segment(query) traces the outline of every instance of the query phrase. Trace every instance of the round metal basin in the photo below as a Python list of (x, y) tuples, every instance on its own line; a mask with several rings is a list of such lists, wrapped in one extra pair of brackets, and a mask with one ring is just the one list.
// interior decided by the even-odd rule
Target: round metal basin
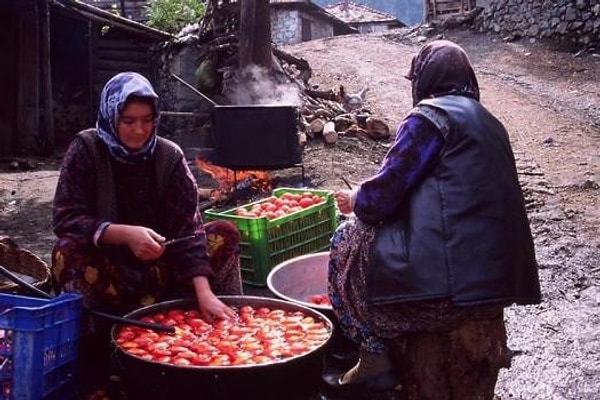
[[(222, 301), (233, 307), (250, 306), (275, 308), (290, 311), (300, 311), (308, 316), (324, 322), (331, 334), (320, 346), (306, 353), (293, 357), (262, 364), (237, 366), (188, 366), (184, 367), (151, 361), (128, 353), (119, 346), (116, 341), (119, 325), (115, 324), (111, 332), (111, 338), (124, 389), (130, 400), (160, 400), (183, 399), (220, 400), (252, 399), (271, 400), (302, 400), (314, 398), (321, 380), (321, 375), (326, 349), (332, 337), (333, 331), (333, 324), (323, 313), (285, 300), (250, 296), (218, 296)], [(185, 309), (198, 307), (196, 298), (172, 300), (151, 305), (131, 312), (125, 317), (136, 319), (158, 312), (166, 312), (173, 308)]]
[(276, 265), (270, 272), (267, 277), (267, 286), (274, 295), (282, 299), (286, 300), (320, 311), (330, 314), (332, 309), (330, 305), (326, 304), (315, 304), (310, 302), (309, 298), (314, 295), (327, 295), (327, 277), (329, 258), (329, 252), (320, 252), (296, 257)]

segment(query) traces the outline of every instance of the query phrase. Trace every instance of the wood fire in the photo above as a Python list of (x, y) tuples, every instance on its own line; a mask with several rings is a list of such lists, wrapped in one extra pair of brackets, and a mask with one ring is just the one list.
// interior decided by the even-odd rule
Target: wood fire
[(197, 156), (196, 163), (199, 170), (204, 172), (211, 176), (214, 181), (218, 184), (218, 189), (199, 189), (200, 193), (208, 193), (210, 200), (223, 201), (233, 196), (236, 191), (249, 191), (268, 194), (272, 189), (272, 180), (270, 174), (265, 171), (255, 170), (235, 171), (231, 169), (215, 165)]

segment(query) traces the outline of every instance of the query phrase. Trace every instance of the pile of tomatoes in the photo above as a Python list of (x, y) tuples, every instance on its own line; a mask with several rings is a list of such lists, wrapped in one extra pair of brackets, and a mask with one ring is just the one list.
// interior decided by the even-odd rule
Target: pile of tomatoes
[(327, 200), (324, 196), (320, 196), (309, 191), (298, 193), (285, 192), (278, 197), (274, 196), (270, 196), (263, 201), (246, 206), (239, 207), (235, 211), (235, 215), (250, 218), (256, 218), (265, 217), (270, 220), (282, 217), (305, 209), (314, 205), (323, 203)]
[(142, 321), (176, 327), (175, 333), (161, 333), (135, 326), (127, 325), (120, 329), (116, 336), (116, 342), (123, 350), (132, 355), (151, 361), (182, 366), (233, 366), (263, 364), (278, 361), (307, 353), (325, 343), (331, 335), (330, 329), (324, 321), (313, 318), (300, 311), (293, 311), (264, 307), (255, 307), (247, 305), (236, 309), (236, 318), (230, 321), (220, 320), (210, 323), (201, 318), (199, 311), (195, 310), (172, 309), (164, 313), (157, 313), (140, 318)]

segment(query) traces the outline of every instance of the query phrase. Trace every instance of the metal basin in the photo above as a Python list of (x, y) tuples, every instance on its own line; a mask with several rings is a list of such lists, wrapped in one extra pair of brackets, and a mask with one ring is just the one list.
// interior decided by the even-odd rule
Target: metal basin
[(310, 302), (309, 298), (314, 295), (320, 295), (327, 294), (327, 275), (329, 259), (329, 252), (320, 252), (296, 257), (276, 265), (270, 272), (267, 277), (267, 286), (272, 293), (279, 298), (286, 300), (323, 312), (328, 316), (332, 316), (332, 307), (327, 304), (315, 304)]
[[(129, 354), (116, 344), (118, 325), (114, 325), (111, 334), (111, 338), (123, 383), (128, 399), (137, 400), (184, 400), (188, 399), (217, 400), (237, 400), (254, 398), (264, 400), (305, 400), (315, 395), (320, 382), (326, 348), (331, 337), (321, 345), (307, 353), (298, 356), (264, 364), (220, 367), (216, 366), (205, 366), (183, 367), (151, 361)], [(283, 300), (250, 296), (220, 296), (220, 300), (233, 307), (250, 305), (256, 308), (263, 307), (277, 308), (288, 311), (300, 311), (307, 315), (324, 322), (332, 333), (333, 327), (331, 321), (325, 316), (317, 311)], [(177, 308), (197, 307), (195, 299), (179, 299), (156, 304), (136, 310), (126, 315), (127, 318), (139, 319), (144, 316)]]

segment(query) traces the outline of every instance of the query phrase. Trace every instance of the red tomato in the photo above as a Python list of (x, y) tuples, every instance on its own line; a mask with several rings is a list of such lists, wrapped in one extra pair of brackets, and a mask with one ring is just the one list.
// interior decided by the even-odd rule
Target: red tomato
[(312, 198), (303, 198), (299, 200), (299, 206), (303, 208), (307, 208), (313, 205), (314, 204)]
[(139, 336), (136, 338), (132, 340), (140, 346), (138, 347), (147, 347), (154, 342), (152, 339), (146, 336)]
[(161, 349), (166, 350), (169, 346), (169, 344), (165, 342), (154, 342), (148, 346), (148, 350), (152, 352), (157, 351), (155, 350)]
[(177, 354), (175, 353), (180, 353), (189, 351), (190, 350), (186, 347), (180, 346), (172, 346), (168, 348), (172, 353)]
[(220, 352), (229, 355), (233, 355), (238, 349), (236, 345), (235, 346), (232, 342), (225, 340), (223, 340), (218, 343), (215, 346)]
[(155, 355), (154, 359), (155, 361), (161, 363), (167, 363), (167, 364), (171, 362), (171, 357), (166, 355), (164, 356), (160, 356), (156, 357)]
[(200, 366), (205, 366), (210, 364), (212, 360), (212, 355), (208, 354), (197, 354), (195, 355), (197, 356), (192, 359), (191, 360), (192, 364)]
[(252, 306), (244, 305), (246, 306), (242, 306), (239, 311), (240, 314), (252, 314), (254, 313), (254, 309)]
[(259, 343), (261, 342), (242, 342), (244, 343), (240, 343), (240, 348), (243, 350), (253, 354), (259, 354), (263, 352), (263, 346)]
[(191, 360), (197, 357), (197, 354), (191, 351), (185, 351), (178, 354), (177, 353), (177, 357), (186, 359)]
[(309, 350), (309, 348), (306, 344), (306, 343), (299, 341), (301, 342), (295, 342), (290, 345), (290, 350), (293, 354), (297, 355), (305, 353)]
[(324, 294), (316, 294), (318, 295), (313, 295), (309, 296), (308, 301), (308, 302), (319, 305), (331, 305), (328, 295)]
[(136, 335), (132, 330), (125, 328), (121, 330), (117, 336), (117, 340), (118, 342), (131, 341)]
[(138, 356), (143, 356), (149, 354), (146, 350), (139, 348), (130, 348), (126, 351), (129, 353)]
[(226, 366), (231, 364), (229, 357), (226, 355), (216, 355), (209, 363), (210, 366)]
[(158, 348), (149, 352), (156, 358), (158, 358), (166, 356), (171, 356), (172, 354), (172, 352), (166, 348)]
[(177, 357), (172, 360), (172, 364), (180, 366), (188, 366), (192, 364), (190, 360), (186, 358), (178, 357)]
[(137, 348), (139, 347), (138, 343), (137, 343), (133, 341), (126, 341), (119, 345), (123, 348), (126, 349)]
[(256, 364), (261, 364), (268, 363), (273, 361), (273, 359), (267, 356), (263, 355), (254, 355), (251, 360)]

